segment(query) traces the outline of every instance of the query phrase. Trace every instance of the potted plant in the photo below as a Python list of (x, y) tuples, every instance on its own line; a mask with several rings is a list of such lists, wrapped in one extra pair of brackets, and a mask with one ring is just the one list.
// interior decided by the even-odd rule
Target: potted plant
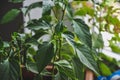
[[(83, 79), (84, 77), (84, 72), (86, 68), (87, 67), (92, 70), (97, 74), (98, 74), (97, 64), (93, 55), (95, 55), (93, 51), (92, 44), (92, 40), (88, 25), (86, 25), (84, 21), (83, 21), (78, 17), (76, 18), (72, 9), (71, 2), (63, 0), (64, 1), (60, 1), (54, 0), (49, 3), (47, 1), (40, 4), (40, 2), (37, 2), (30, 5), (30, 7), (28, 7), (27, 12), (28, 12), (36, 6), (42, 7), (43, 9), (42, 17), (39, 19), (30, 20), (27, 26), (26, 27), (30, 29), (34, 34), (30, 37), (35, 40), (35, 43), (37, 40), (37, 50), (35, 56), (34, 54), (34, 59), (38, 69), (38, 73), (44, 74), (44, 73), (45, 72), (41, 73), (49, 63), (53, 64), (53, 68), (57, 69), (59, 74), (60, 79), (65, 80), (70, 78), (71, 79)], [(46, 34), (48, 39), (46, 40), (45, 41), (44, 37)], [(50, 74), (54, 74), (54, 69), (53, 72)], [(68, 24), (65, 23), (68, 22)]]
[[(52, 76), (52, 80), (84, 80), (85, 70), (88, 69), (92, 70), (96, 75), (99, 75), (99, 72), (96, 60), (94, 51), (92, 45), (92, 37), (90, 31), (89, 26), (85, 24), (85, 23), (81, 18), (74, 16), (75, 12), (74, 14), (73, 8), (71, 4), (72, 2), (65, 0), (53, 0), (49, 3), (46, 1), (41, 2), (37, 2), (32, 4), (26, 8), (24, 8), (25, 12), (25, 15), (29, 14), (30, 10), (31, 10), (37, 7), (41, 7), (43, 9), (42, 16), (41, 18), (32, 20), (30, 19), (26, 26), (25, 27), (30, 29), (32, 31), (31, 32), (27, 38), (22, 38), (23, 42), (23, 43), (19, 40), (13, 37), (13, 42), (17, 40), (17, 45), (16, 47), (16, 41), (12, 53), (13, 52), (21, 52), (22, 48), (25, 50), (25, 55), (23, 55), (24, 59), (25, 59), (24, 64), (27, 69), (32, 72), (36, 74), (35, 79), (36, 80), (45, 80), (43, 76), (49, 75)], [(17, 65), (17, 66), (15, 66), (14, 71), (8, 71), (10, 72), (9, 74), (13, 77), (12, 80), (17, 80), (22, 71), (20, 67), (22, 58), (18, 55), (21, 55), (18, 53), (17, 55), (19, 56), (20, 60), (17, 62), (20, 62), (18, 66), (17, 63), (13, 63), (13, 65)], [(9, 22), (4, 20), (6, 20), (7, 16), (6, 15), (10, 15), (16, 14), (14, 17), (10, 16), (10, 17), (9, 21), (13, 19), (14, 19), (17, 14), (21, 12), (19, 11), (21, 10), (13, 9), (4, 16), (6, 17), (3, 17), (2, 23)], [(9, 77), (3, 76), (0, 75), (0, 80), (6, 80), (4, 79), (9, 80), (10, 76)], [(47, 66), (48, 64), (52, 64), (51, 70), (48, 69), (49, 66)], [(18, 58), (14, 57), (13, 56), (15, 62), (16, 62)], [(7, 64), (5, 63), (1, 63), (1, 65), (5, 66)], [(17, 73), (15, 70), (17, 69), (19, 69)], [(15, 72), (15, 75), (11, 74)], [(16, 38), (17, 36), (19, 34), (16, 34)], [(30, 46), (28, 48), (27, 44), (28, 45)], [(2, 68), (1, 66), (0, 71)], [(6, 75), (8, 74), (7, 72)], [(15, 51), (14, 50), (15, 47)], [(22, 80), (22, 76), (21, 79)]]

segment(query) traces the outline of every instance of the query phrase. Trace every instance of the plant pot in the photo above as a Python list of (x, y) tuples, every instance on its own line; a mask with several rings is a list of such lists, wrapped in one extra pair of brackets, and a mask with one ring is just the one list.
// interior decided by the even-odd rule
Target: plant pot
[(47, 74), (43, 74), (42, 76), (42, 80), (53, 80), (54, 77), (54, 80), (58, 80), (56, 78), (58, 73), (57, 69), (53, 67), (55, 66), (51, 64), (49, 66), (48, 64), (45, 68), (49, 73)]
[[(36, 74), (29, 71), (22, 65), (22, 72), (23, 80), (34, 80), (34, 78), (36, 75)], [(54, 73), (55, 74), (43, 74), (41, 78), (43, 80), (53, 80), (54, 77), (54, 80), (59, 80), (56, 78), (60, 77), (57, 75), (59, 74), (57, 70), (58, 69), (54, 69)], [(94, 80), (95, 78), (94, 73), (90, 70), (88, 68), (85, 72), (85, 80)], [(52, 73), (53, 71), (54, 66), (53, 68), (53, 65), (49, 64), (51, 65), (47, 65), (45, 68), (48, 72)]]
[[(59, 79), (55, 79), (56, 78), (58, 77), (56, 75), (58, 74), (57, 69), (53, 69), (53, 65), (51, 63), (49, 66), (48, 64), (45, 68), (45, 70), (48, 70), (46, 71), (50, 73), (44, 74), (42, 74), (41, 77), (38, 77), (42, 79), (40, 80), (53, 80), (54, 77), (54, 79), (54, 80), (58, 80)], [(35, 78), (37, 74), (34, 73), (28, 70), (27, 69), (24, 65), (21, 65), (22, 72), (22, 76), (23, 80), (34, 80), (34, 78)], [(53, 73), (54, 70), (54, 75)]]
[(25, 66), (22, 65), (21, 70), (22, 68), (22, 74), (23, 80), (34, 80), (34, 78), (36, 74), (32, 72), (27, 70)]

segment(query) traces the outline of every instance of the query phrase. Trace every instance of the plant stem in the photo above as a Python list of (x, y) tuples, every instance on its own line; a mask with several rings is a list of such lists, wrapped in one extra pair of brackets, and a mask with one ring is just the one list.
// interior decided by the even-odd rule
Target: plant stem
[(65, 5), (63, 10), (62, 11), (62, 16), (61, 21), (63, 21), (65, 14), (66, 5)]
[[(102, 29), (101, 30), (102, 26), (102, 22), (101, 24), (102, 17), (102, 15), (101, 11), (100, 11), (100, 16), (99, 27), (99, 33), (100, 33)], [(101, 7), (100, 5), (100, 10), (101, 10), (102, 10)]]
[[(60, 56), (61, 50), (61, 45), (62, 47), (61, 41), (62, 43), (61, 38), (61, 33), (60, 35), (56, 35), (56, 32), (55, 34), (57, 37), (56, 41), (55, 39), (56, 44), (55, 57), (54, 55), (53, 62), (53, 66), (52, 70), (53, 68), (52, 75), (52, 80), (56, 79), (54, 77), (55, 73), (54, 69), (55, 69), (54, 61), (55, 62), (57, 54), (58, 54), (59, 58), (60, 61), (61, 57), (61, 54)], [(66, 5), (64, 4), (63, 3), (64, 9), (62, 9), (62, 14), (59, 18), (59, 15), (58, 17), (56, 13), (58, 13), (53, 9), (52, 9), (55, 16), (57, 20), (58, 21), (62, 22), (64, 18), (65, 15)], [(61, 24), (60, 28), (62, 26)]]
[(22, 46), (21, 45), (19, 46), (17, 41), (17, 48), (16, 53), (18, 50), (18, 55), (20, 68), (20, 80), (23, 80), (22, 73), (22, 68), (23, 68), (25, 67), (20, 64), (22, 64), (21, 59), (21, 54)]
[[(54, 74), (55, 76), (54, 72), (55, 73), (54, 71), (55, 67), (54, 63), (53, 63), (53, 67), (52, 70), (53, 68), (52, 73), (52, 80), (54, 80)], [(54, 56), (54, 61), (52, 62), (56, 61), (55, 60), (55, 58)]]
[(58, 52), (59, 56), (59, 59), (61, 59), (61, 54), (60, 56), (61, 51), (61, 47), (62, 43), (61, 45), (61, 39), (59, 39), (59, 48)]
[(31, 20), (30, 13), (28, 13), (28, 18), (30, 22)]
[(59, 44), (57, 39), (56, 41), (56, 45), (55, 56), (53, 58), (53, 62), (52, 75), (52, 80), (54, 80), (54, 71), (55, 67), (54, 63), (56, 59), (56, 55), (58, 54), (59, 47), (58, 46)]
[(23, 80), (22, 75), (22, 67), (20, 65), (20, 80)]
[[(43, 78), (44, 77), (40, 76), (40, 79), (43, 80)], [(40, 75), (40, 74), (39, 73), (39, 75)]]
[(52, 10), (56, 19), (57, 19), (56, 11), (52, 8)]
[(20, 71), (20, 80), (24, 80), (22, 78), (22, 70), (21, 63), (20, 52), (18, 54), (19, 59)]

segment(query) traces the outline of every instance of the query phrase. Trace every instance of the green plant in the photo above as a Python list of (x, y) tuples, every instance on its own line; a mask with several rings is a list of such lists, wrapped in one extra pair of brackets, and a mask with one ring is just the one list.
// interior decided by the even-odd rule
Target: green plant
[(14, 34), (12, 36), (12, 40), (9, 42), (7, 42), (0, 40), (1, 47), (0, 48), (0, 75), (1, 73), (0, 79), (5, 80), (17, 80), (21, 79), (22, 80), (22, 70), (21, 65), (25, 63), (25, 59), (24, 61), (25, 57), (23, 60), (23, 56), (27, 53), (25, 53), (27, 49), (28, 47), (30, 47), (25, 44), (26, 40), (25, 42), (26, 39), (23, 38), (25, 38), (25, 34), (22, 34), (14, 32)]
[[(118, 18), (118, 12), (120, 9), (119, 7), (116, 8), (115, 6), (117, 2), (116, 0), (104, 0), (100, 3), (94, 0), (92, 1), (94, 2), (88, 2), (78, 3), (82, 5), (83, 6), (76, 9), (75, 10), (75, 16), (80, 16), (84, 19), (87, 15), (88, 20), (84, 20), (88, 22), (87, 23), (91, 28), (92, 37), (93, 43), (93, 47), (97, 54), (99, 66), (100, 74), (106, 76), (110, 75), (112, 71), (113, 73), (117, 68), (118, 70), (119, 65), (117, 64), (120, 63), (113, 58), (109, 57), (109, 53), (108, 51), (108, 56), (103, 53), (102, 50), (103, 49), (106, 47), (107, 47), (111, 48), (113, 52), (118, 53), (119, 55), (119, 51), (120, 49), (118, 43), (119, 45), (119, 33), (120, 33), (119, 31), (120, 27), (119, 29), (120, 20)], [(106, 45), (103, 40), (103, 35), (104, 31), (106, 33), (108, 33), (112, 35), (112, 37), (113, 38), (109, 39), (108, 43), (110, 43), (106, 46)], [(110, 67), (109, 65), (111, 64), (115, 64), (114, 65)], [(79, 4), (75, 2), (74, 5), (77, 6), (76, 4)], [(113, 4), (115, 5), (110, 5)]]
[[(15, 34), (13, 37), (14, 46), (10, 47), (10, 52), (6, 52), (9, 54), (11, 51), (11, 47), (12, 49), (13, 55), (15, 55), (12, 59), (16, 59), (14, 61), (18, 62), (17, 63), (13, 63), (13, 65), (18, 65), (13, 67), (13, 69), (17, 69), (18, 72), (7, 67), (11, 70), (7, 70), (7, 73), (4, 73), (4, 75), (11, 74), (7, 77), (0, 75), (0, 80), (5, 80), (4, 78), (6, 78), (6, 80), (9, 80), (11, 75), (13, 78), (10, 80), (18, 80), (19, 76), (19, 74), (21, 74), (21, 69), (20, 67), (22, 58), (19, 56), (21, 56), (25, 57), (22, 59), (25, 59), (24, 64), (27, 68), (29, 70), (35, 73), (36, 73), (36, 80), (40, 79), (42, 80), (42, 76), (48, 74), (48, 73), (54, 76), (53, 79), (54, 80), (84, 80), (84, 77), (85, 69), (88, 68), (95, 72), (97, 76), (98, 74), (99, 76), (99, 72), (96, 60), (97, 60), (92, 44), (92, 38), (88, 24), (87, 26), (84, 21), (78, 17), (76, 19), (75, 14), (73, 10), (71, 2), (68, 1), (70, 0), (52, 0), (51, 3), (43, 2), (37, 2), (32, 4), (26, 8), (22, 9), (26, 13), (23, 15), (27, 15), (33, 9), (37, 7), (41, 7), (43, 9), (42, 16), (41, 18), (32, 20), (31, 18), (29, 21), (26, 27), (30, 29), (32, 31), (31, 32), (27, 38), (26, 35), (22, 36), (22, 40), (20, 37), (20, 34)], [(11, 20), (15, 18), (15, 17), (20, 11), (15, 9), (9, 12), (4, 16), (2, 21), (0, 22), (2, 23), (6, 23)], [(47, 69), (45, 68), (48, 64), (52, 64), (53, 65), (53, 69), (51, 73), (45, 70)], [(6, 66), (6, 60), (11, 60), (11, 59), (5, 58), (1, 64), (2, 66)], [(57, 69), (57, 74), (54, 74), (54, 69)], [(47, 35), (49, 39), (44, 39), (45, 35)], [(20, 51), (25, 51), (24, 55), (19, 54), (23, 52)], [(4, 70), (1, 66), (0, 70)], [(68, 21), (68, 24), (66, 24), (66, 21)], [(10, 19), (7, 18), (8, 15)], [(54, 78), (56, 75), (58, 77)], [(15, 15), (15, 16), (11, 16), (11, 15)], [(21, 80), (22, 80), (22, 76), (21, 76)], [(10, 57), (10, 55), (7, 56)], [(82, 1), (77, 1), (80, 2)], [(15, 73), (14, 75), (12, 74)]]
[[(43, 8), (43, 11), (42, 16), (40, 19), (36, 20), (30, 20), (27, 26), (27, 28), (31, 29), (34, 33), (35, 34), (31, 37), (40, 43), (38, 45), (38, 50), (35, 56), (35, 62), (37, 62), (37, 64), (38, 72), (41, 73), (41, 72), (45, 67), (48, 63), (50, 63), (54, 64), (54, 68), (56, 68), (57, 67), (59, 74), (60, 75), (62, 80), (64, 79), (65, 80), (68, 78), (69, 80), (69, 78), (74, 80), (75, 79), (83, 79), (83, 76), (85, 68), (87, 67), (94, 71), (97, 75), (98, 73), (97, 64), (93, 55), (96, 55), (93, 53), (92, 46), (92, 40), (89, 28), (80, 18), (75, 18), (72, 9), (70, 2), (65, 0), (61, 1), (57, 1), (56, 0), (52, 1), (53, 6), (51, 4), (46, 2), (46, 4), (42, 3), (45, 5), (38, 5)], [(30, 10), (34, 7), (34, 6), (38, 4), (38, 2), (36, 3), (34, 3), (27, 8)], [(42, 36), (47, 35), (49, 36), (49, 39), (44, 41), (45, 40), (40, 37), (44, 37)], [(67, 20), (70, 23), (72, 23), (68, 26), (66, 23)], [(69, 30), (70, 26), (73, 30)], [(81, 78), (79, 74), (83, 74), (81, 76)], [(73, 71), (73, 74), (69, 74), (72, 73)], [(67, 50), (70, 49), (69, 51)], [(78, 68), (81, 67), (80, 69)], [(78, 71), (79, 69), (79, 73)], [(54, 14), (51, 14), (52, 13)], [(61, 14), (58, 14), (59, 13)], [(65, 48), (66, 47), (68, 48)], [(41, 65), (42, 64), (44, 65)]]

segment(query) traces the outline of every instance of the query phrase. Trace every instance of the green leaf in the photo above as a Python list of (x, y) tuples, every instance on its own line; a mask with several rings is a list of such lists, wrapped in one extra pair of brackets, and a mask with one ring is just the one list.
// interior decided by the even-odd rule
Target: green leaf
[[(36, 46), (40, 45), (39, 44), (39, 42), (37, 41), (38, 40), (34, 38), (34, 37), (32, 38), (28, 38), (26, 41), (27, 45)], [(28, 48), (28, 50), (29, 50), (29, 49)]]
[(20, 11), (21, 10), (15, 9), (13, 9), (11, 10), (4, 15), (1, 21), (1, 24), (4, 24), (9, 22), (13, 20), (19, 15)]
[(107, 76), (111, 75), (111, 72), (108, 66), (102, 62), (99, 62), (99, 67), (100, 71), (103, 76)]
[(103, 39), (101, 34), (93, 33), (92, 35), (93, 43), (93, 47), (96, 48), (103, 48), (104, 44)]
[(64, 27), (62, 23), (63, 22), (58, 22), (58, 23), (55, 27), (55, 33), (61, 33), (62, 32)]
[(66, 8), (67, 14), (70, 19), (73, 19), (73, 12), (72, 7), (69, 3), (67, 7), (66, 5)]
[(20, 3), (24, 1), (25, 0), (9, 0), (9, 2), (16, 3)]
[(69, 31), (67, 31), (63, 33), (62, 36), (67, 40), (70, 45), (71, 43), (71, 46), (75, 44), (72, 43), (74, 43), (74, 39), (75, 35), (71, 32)]
[(52, 14), (51, 13), (51, 11), (52, 5), (48, 2), (50, 1), (47, 1), (43, 2), (43, 10), (42, 14), (43, 16), (48, 15)]
[(92, 47), (92, 42), (90, 33), (89, 28), (85, 23), (83, 23), (85, 22), (80, 19), (74, 19), (73, 23), (73, 27), (76, 34), (80, 41), (81, 41), (90, 48)]
[(39, 45), (39, 49), (36, 55), (35, 56), (35, 60), (37, 64), (37, 66), (39, 73), (40, 73), (51, 60), (54, 55), (54, 45), (52, 43), (44, 42), (43, 44)]
[(20, 67), (17, 61), (13, 59), (14, 60), (7, 60), (9, 59), (6, 60), (2, 63), (0, 63), (0, 80), (19, 80), (19, 76), (20, 78), (19, 73), (20, 71)]
[(41, 29), (42, 30), (35, 31), (35, 35), (32, 36), (34, 37), (31, 37), (37, 40), (44, 35), (48, 33), (46, 32), (45, 31)]
[(108, 22), (108, 23), (118, 26), (120, 26), (120, 22), (118, 18), (117, 17), (109, 16), (111, 15), (105, 17)]
[(111, 63), (116, 64), (116, 63), (115, 59), (111, 57), (106, 55), (103, 53), (99, 53), (101, 58), (106, 61)]
[[(61, 60), (54, 63), (56, 66), (57, 66), (60, 73), (60, 75), (65, 77), (65, 76), (70, 78), (74, 80), (75, 76), (73, 72), (72, 66), (71, 65), (68, 61), (64, 60)], [(63, 74), (65, 75), (62, 75)]]
[(0, 38), (0, 50), (3, 48), (4, 44), (2, 40)]
[(68, 4), (69, 0), (54, 0), (54, 2), (64, 4)]
[(50, 16), (52, 15), (45, 15), (43, 16), (42, 17), (42, 21), (43, 19), (46, 23), (51, 24), (52, 17)]
[(111, 4), (114, 4), (115, 0), (105, 0), (105, 6), (111, 6)]
[[(9, 43), (7, 42), (3, 42), (4, 44), (4, 48), (10, 47)], [(0, 42), (0, 44), (1, 44), (1, 43)]]
[(30, 30), (35, 30), (46, 29), (50, 28), (49, 23), (48, 25), (45, 21), (41, 20), (32, 20), (27, 26), (27, 28), (32, 29)]
[(89, 7), (83, 7), (81, 8), (75, 12), (75, 15), (81, 16), (85, 16), (87, 14), (91, 16), (94, 16), (94, 9), (93, 9)]
[(61, 57), (65, 59), (66, 60), (70, 60), (72, 58), (70, 57), (74, 55), (74, 52), (71, 46), (67, 43), (66, 43), (62, 45), (61, 50)]
[(92, 53), (91, 50), (84, 45), (77, 45), (76, 50), (76, 52), (81, 62), (90, 69), (94, 71), (95, 73), (99, 74), (98, 71), (98, 67), (96, 62), (93, 56), (92, 57)]
[[(27, 54), (27, 61), (26, 62), (28, 62), (26, 63), (26, 68), (27, 68), (27, 70), (28, 70), (34, 73), (38, 74), (39, 72), (38, 71), (37, 65), (34, 59), (33, 59), (33, 55), (35, 55), (33, 53), (31, 55), (30, 54)], [(33, 51), (32, 51), (33, 52)]]
[(34, 45), (33, 47), (29, 47), (27, 51), (28, 55), (32, 57), (36, 54), (36, 50), (34, 49)]
[(88, 46), (87, 48), (87, 46), (74, 41), (74, 36), (70, 33), (67, 32), (63, 34), (63, 36), (72, 47), (73, 47), (74, 51), (78, 56), (82, 64), (83, 64), (88, 67), (88, 68), (92, 70), (97, 74), (99, 74), (98, 71), (98, 67), (96, 62), (93, 56), (92, 52)]
[(112, 72), (116, 70), (117, 67), (118, 69), (119, 65), (119, 61), (116, 60), (116, 59), (104, 54), (105, 53), (100, 53), (100, 56), (99, 56), (102, 61), (108, 66), (109, 66), (109, 68), (111, 71)]
[(84, 71), (84, 66), (80, 61), (78, 57), (74, 56), (72, 59), (72, 61), (75, 73), (77, 79), (80, 80), (84, 80), (84, 73), (85, 69)]
[(85, 9), (84, 8), (80, 8), (82, 9), (76, 11), (75, 14), (76, 15), (81, 16), (85, 16), (87, 13)]
[(116, 44), (111, 41), (109, 41), (110, 45), (109, 45), (111, 48), (113, 52), (120, 54), (120, 47)]

